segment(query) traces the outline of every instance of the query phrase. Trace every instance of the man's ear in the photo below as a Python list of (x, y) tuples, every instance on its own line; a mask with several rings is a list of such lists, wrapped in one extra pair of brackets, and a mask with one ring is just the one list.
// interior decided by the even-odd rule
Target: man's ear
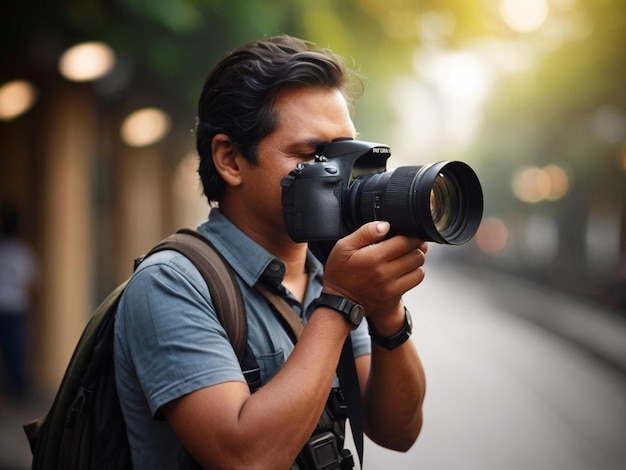
[(213, 137), (211, 144), (212, 148), (213, 161), (217, 170), (223, 179), (228, 185), (237, 186), (241, 183), (241, 178), (239, 164), (241, 160), (237, 158), (240, 154), (240, 150), (233, 143), (227, 135), (223, 134), (218, 134)]

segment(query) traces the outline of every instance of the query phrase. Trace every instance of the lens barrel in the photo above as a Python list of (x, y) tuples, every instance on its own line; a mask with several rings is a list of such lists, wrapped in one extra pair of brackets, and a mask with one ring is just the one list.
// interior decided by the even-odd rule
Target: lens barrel
[(467, 242), (474, 236), (480, 224), (483, 211), (483, 197), (481, 185), (475, 172), (465, 163), (458, 161), (444, 161), (426, 165), (400, 167), (392, 171), (362, 175), (356, 178), (349, 189), (347, 213), (344, 217), (354, 229), (369, 221), (378, 220), (385, 220), (390, 223), (392, 233), (416, 236), (424, 240), (444, 244), (460, 245)]

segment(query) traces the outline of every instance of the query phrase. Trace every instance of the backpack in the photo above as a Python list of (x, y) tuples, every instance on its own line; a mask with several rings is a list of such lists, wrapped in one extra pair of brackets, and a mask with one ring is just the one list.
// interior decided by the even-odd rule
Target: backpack
[[(55, 469), (70, 470), (87, 468), (112, 470), (132, 468), (126, 429), (115, 384), (113, 361), (113, 330), (117, 306), (128, 280), (111, 292), (107, 298), (100, 304), (86, 326), (72, 356), (54, 400), (47, 414), (24, 426), (33, 454), (32, 469)], [(168, 237), (155, 246), (148, 254), (136, 262), (135, 269), (144, 258), (161, 250), (176, 250), (191, 260), (207, 283), (217, 314), (234, 348), (251, 391), (260, 388), (260, 370), (253, 355), (247, 345), (247, 325), (242, 295), (228, 265), (204, 237), (197, 232), (184, 229)]]

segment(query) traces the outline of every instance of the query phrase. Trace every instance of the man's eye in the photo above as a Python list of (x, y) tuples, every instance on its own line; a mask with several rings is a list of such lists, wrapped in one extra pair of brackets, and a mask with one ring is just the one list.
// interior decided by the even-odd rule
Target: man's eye
[(328, 144), (329, 143), (325, 142), (318, 145), (317, 145), (315, 153), (316, 155), (323, 156), (326, 152)]
[(311, 162), (315, 160), (316, 158), (316, 152), (311, 152), (313, 153), (300, 153), (295, 155), (296, 158), (301, 161), (306, 162)]

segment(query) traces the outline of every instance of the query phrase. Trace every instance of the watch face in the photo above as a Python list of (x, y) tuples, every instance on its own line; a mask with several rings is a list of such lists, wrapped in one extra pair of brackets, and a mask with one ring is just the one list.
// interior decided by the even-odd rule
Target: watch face
[(350, 312), (350, 320), (353, 325), (358, 326), (361, 322), (364, 316), (364, 310), (362, 306), (358, 304), (357, 304), (355, 305), (354, 305)]

